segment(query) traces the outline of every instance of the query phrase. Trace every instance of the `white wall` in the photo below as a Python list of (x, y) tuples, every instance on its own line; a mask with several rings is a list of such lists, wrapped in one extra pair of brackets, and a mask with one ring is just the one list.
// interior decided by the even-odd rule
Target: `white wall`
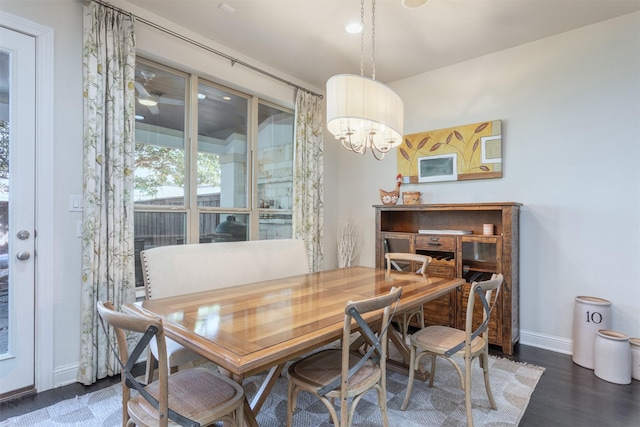
[[(502, 179), (408, 185), (400, 190), (422, 192), (427, 203), (514, 201), (522, 203), (520, 238), (521, 342), (570, 353), (574, 298), (580, 294), (610, 299), (613, 309), (613, 328), (633, 336), (640, 336), (640, 166), (640, 13), (629, 15), (409, 78), (391, 84), (405, 102), (405, 134), (409, 134), (490, 120), (503, 120), (503, 175)], [(340, 211), (358, 212), (365, 238), (365, 249), (360, 259), (361, 264), (374, 265), (374, 204), (379, 204), (378, 189), (393, 189), (397, 166), (395, 153), (381, 162), (346, 152), (340, 155)]]

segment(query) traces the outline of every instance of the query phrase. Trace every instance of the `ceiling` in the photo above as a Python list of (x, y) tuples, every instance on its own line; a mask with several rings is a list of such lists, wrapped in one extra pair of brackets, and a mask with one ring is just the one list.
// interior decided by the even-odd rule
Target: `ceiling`
[[(602, 21), (640, 10), (640, 0), (429, 0), (422, 8), (403, 7), (403, 0), (377, 0), (375, 18), (375, 79), (387, 83)], [(347, 34), (344, 28), (350, 21), (360, 22), (360, 0), (124, 0), (234, 50), (240, 60), (259, 66), (258, 61), (303, 82), (323, 90), (327, 79), (333, 75), (344, 73), (360, 74), (360, 35)], [(371, 77), (371, 0), (365, 0), (365, 33), (364, 74)], [(219, 5), (224, 4), (232, 9), (233, 13), (225, 12)], [(146, 19), (156, 23), (153, 16), (145, 14)]]

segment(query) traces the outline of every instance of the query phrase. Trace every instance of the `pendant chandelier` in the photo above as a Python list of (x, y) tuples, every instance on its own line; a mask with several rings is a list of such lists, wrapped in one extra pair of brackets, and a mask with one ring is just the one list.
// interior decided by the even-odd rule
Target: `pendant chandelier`
[(361, 34), (360, 75), (348, 74), (340, 74), (332, 77), (327, 81), (326, 88), (327, 128), (342, 144), (347, 149), (363, 155), (369, 148), (376, 160), (381, 160), (387, 152), (401, 144), (403, 127), (404, 111), (403, 103), (399, 96), (387, 86), (375, 80), (375, 0), (372, 0), (372, 46), (371, 50), (372, 78), (364, 77), (364, 0), (361, 0), (361, 21), (362, 29)]

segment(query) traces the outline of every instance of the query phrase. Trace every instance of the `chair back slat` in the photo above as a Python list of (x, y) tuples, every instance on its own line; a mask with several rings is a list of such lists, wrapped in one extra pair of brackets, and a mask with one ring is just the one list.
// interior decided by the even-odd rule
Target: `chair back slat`
[(432, 257), (426, 255), (411, 253), (393, 252), (385, 253), (386, 267), (385, 275), (388, 279), (390, 276), (390, 272), (394, 269), (399, 271), (403, 271), (402, 270), (395, 261), (405, 261), (418, 263), (421, 265), (419, 269), (414, 272), (417, 274), (421, 274), (426, 277), (426, 268), (428, 264), (432, 261)]
[[(110, 346), (120, 366), (123, 383), (129, 388), (135, 388), (159, 413), (161, 426), (167, 426), (170, 419), (186, 427), (198, 427), (200, 424), (168, 408), (168, 369), (166, 361), (166, 344), (161, 318), (146, 318), (130, 315), (116, 311), (112, 303), (98, 301), (97, 310), (105, 333)], [(146, 385), (139, 382), (131, 372), (138, 359), (154, 336), (157, 342), (159, 353), (159, 367), (160, 395), (158, 400), (145, 390)], [(125, 330), (143, 334), (129, 355)], [(118, 350), (112, 345), (105, 323), (113, 327), (117, 338)], [(126, 403), (123, 395), (123, 407), (126, 407)], [(130, 394), (126, 393), (127, 401)]]
[[(450, 357), (457, 352), (466, 347), (470, 352), (471, 343), (476, 337), (487, 333), (491, 314), (498, 300), (503, 281), (503, 274), (493, 274), (491, 279), (485, 281), (472, 283), (468, 299), (465, 323), (465, 341), (462, 342), (445, 352), (446, 357)], [(477, 328), (473, 329), (473, 315), (475, 306), (476, 294), (479, 298), (483, 307), (483, 317), (482, 321)], [(495, 296), (492, 295), (495, 290)]]
[[(342, 345), (342, 374), (326, 385), (318, 390), (318, 395), (323, 396), (335, 389), (341, 384), (346, 388), (350, 377), (354, 374), (370, 359), (375, 363), (384, 366), (386, 357), (387, 339), (387, 332), (402, 292), (402, 288), (393, 288), (387, 295), (353, 302), (348, 302), (345, 308), (345, 314)], [(350, 339), (353, 328), (353, 320), (368, 348), (357, 363), (349, 369)], [(363, 316), (368, 313), (383, 309), (383, 314), (378, 333), (374, 332)]]

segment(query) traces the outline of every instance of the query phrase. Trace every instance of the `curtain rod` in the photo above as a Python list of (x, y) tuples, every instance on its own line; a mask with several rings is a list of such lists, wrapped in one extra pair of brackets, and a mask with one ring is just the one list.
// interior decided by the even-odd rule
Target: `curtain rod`
[(293, 87), (304, 91), (322, 99), (323, 95), (312, 91), (262, 69), (231, 56), (223, 52), (219, 51), (199, 42), (189, 38), (176, 32), (161, 26), (144, 18), (100, 0), (90, 0), (105, 7), (106, 7), (134, 18), (144, 24), (173, 36), (181, 40), (201, 48), (209, 52), (222, 57), (230, 61), (232, 67), (236, 64), (238, 64), (264, 75)]

